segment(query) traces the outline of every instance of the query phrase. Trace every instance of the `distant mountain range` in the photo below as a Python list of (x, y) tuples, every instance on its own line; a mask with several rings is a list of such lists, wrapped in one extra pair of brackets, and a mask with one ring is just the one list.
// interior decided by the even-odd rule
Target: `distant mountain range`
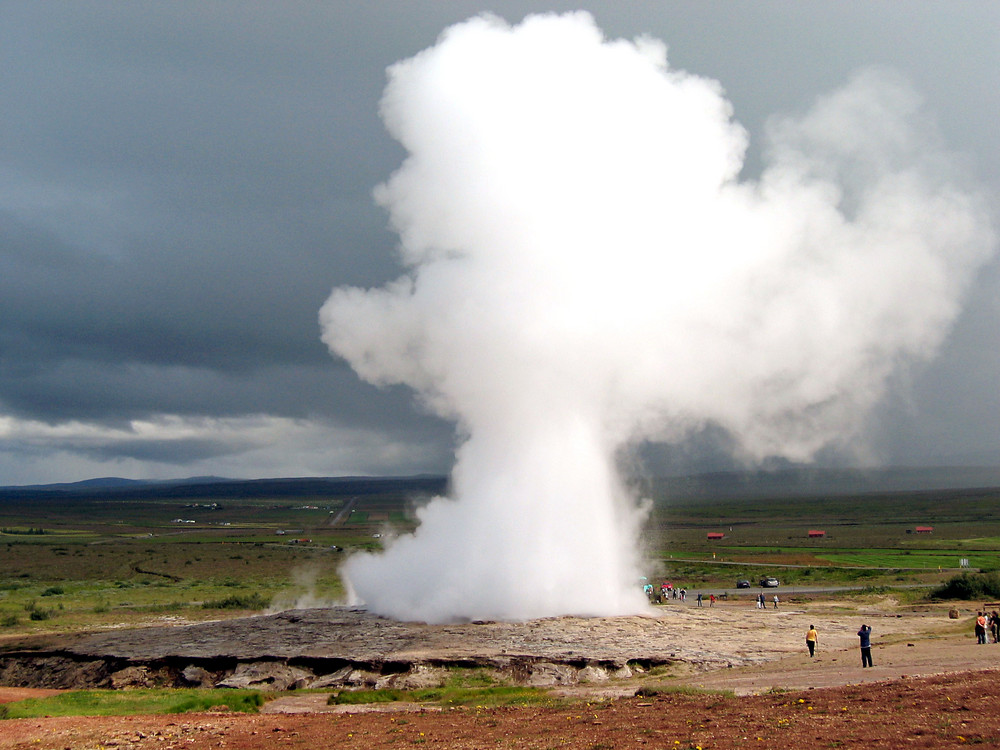
[(69, 483), (57, 483), (37, 485), (12, 486), (0, 487), (0, 491), (13, 489), (20, 490), (59, 491), (73, 491), (95, 489), (134, 488), (155, 485), (197, 484), (201, 485), (219, 482), (245, 481), (210, 476), (165, 480), (138, 480), (116, 477), (106, 477), (96, 478)]
[(364, 495), (389, 492), (412, 494), (438, 494), (444, 492), (447, 485), (447, 477), (430, 475), (420, 475), (411, 477), (350, 477), (282, 478), (246, 480), (215, 477), (196, 477), (172, 480), (134, 480), (111, 477), (99, 478), (71, 483), (0, 487), (0, 500), (57, 498), (61, 500), (98, 494), (115, 498), (202, 498), (315, 497), (348, 495)]
[[(771, 471), (721, 472), (682, 476), (654, 478), (651, 483), (656, 495), (679, 499), (779, 497), (863, 494), (873, 493), (1000, 487), (1000, 466), (957, 467), (854, 469), (796, 468)], [(345, 477), (281, 478), (246, 480), (210, 476), (171, 480), (137, 480), (112, 477), (97, 478), (71, 483), (0, 487), (0, 499), (100, 494), (125, 497), (293, 497), (313, 497), (349, 494), (363, 495), (378, 492), (398, 492), (418, 494), (440, 494), (447, 490), (447, 476), (419, 475), (410, 477)]]

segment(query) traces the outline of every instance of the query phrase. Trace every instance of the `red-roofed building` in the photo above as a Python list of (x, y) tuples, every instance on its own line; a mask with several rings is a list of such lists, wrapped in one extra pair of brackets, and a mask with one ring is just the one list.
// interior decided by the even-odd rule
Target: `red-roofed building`
[(933, 527), (931, 526), (916, 526), (916, 533), (933, 533)]
[(825, 530), (808, 530), (808, 538), (820, 538), (825, 537)]
[(718, 532), (711, 532), (707, 533), (707, 540), (720, 540), (724, 538), (724, 533)]

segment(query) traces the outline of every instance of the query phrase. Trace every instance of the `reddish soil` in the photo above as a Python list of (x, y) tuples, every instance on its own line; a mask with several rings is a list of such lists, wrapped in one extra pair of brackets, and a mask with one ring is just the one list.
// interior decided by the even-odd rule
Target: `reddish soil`
[(0, 721), (0, 748), (59, 750), (66, 748), (229, 748), (233, 749), (354, 747), (361, 748), (411, 748), (415, 743), (450, 749), (477, 750), (484, 747), (527, 748), (709, 748), (785, 748), (850, 747), (881, 748), (944, 748), (973, 744), (1000, 747), (1000, 714), (993, 709), (999, 696), (994, 672), (981, 671), (796, 692), (739, 697), (704, 694), (624, 698), (563, 708), (452, 709), (447, 711), (236, 715), (218, 714), (108, 718), (59, 718)]

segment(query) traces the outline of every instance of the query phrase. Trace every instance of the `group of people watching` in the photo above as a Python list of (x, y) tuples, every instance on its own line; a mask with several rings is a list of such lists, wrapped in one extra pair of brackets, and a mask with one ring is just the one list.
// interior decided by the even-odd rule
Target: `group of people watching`
[(651, 602), (662, 604), (666, 600), (673, 599), (682, 601), (686, 601), (687, 590), (683, 588), (677, 588), (665, 581), (654, 594), (654, 586), (647, 582), (643, 587), (644, 591), (649, 598)]
[[(651, 603), (663, 604), (664, 601), (672, 599), (686, 602), (686, 597), (687, 591), (683, 588), (675, 588), (670, 584), (664, 583), (656, 592), (651, 584), (646, 583), (643, 588)], [(700, 607), (704, 605), (704, 601), (707, 599), (709, 603), (708, 607), (713, 607), (718, 599), (728, 599), (726, 592), (719, 596), (713, 593), (706, 596), (699, 592), (696, 596), (696, 605)]]
[[(1000, 643), (1000, 614), (995, 609), (993, 612), (979, 611), (975, 622), (975, 633), (978, 644)], [(871, 627), (863, 623), (857, 634), (860, 640), (860, 646), (863, 668), (872, 667), (871, 648)], [(665, 583), (654, 598), (659, 604), (665, 599), (686, 599), (686, 590), (674, 588)], [(810, 625), (806, 638), (806, 643), (810, 657), (814, 656), (819, 637), (814, 625)], [(764, 593), (760, 593), (756, 598), (755, 605), (759, 608), (766, 608)], [(647, 583), (643, 588), (653, 601), (653, 586)], [(703, 606), (703, 598), (701, 592), (697, 596), (697, 606)], [(714, 594), (710, 596), (710, 606), (714, 606), (716, 598)], [(774, 595), (773, 600), (774, 608), (778, 607), (778, 596)]]
[[(977, 612), (975, 626), (975, 632), (978, 644), (985, 644), (989, 642), (996, 643), (1000, 643), (1000, 615), (996, 610), (989, 614), (985, 611)], [(988, 640), (991, 636), (992, 641)]]

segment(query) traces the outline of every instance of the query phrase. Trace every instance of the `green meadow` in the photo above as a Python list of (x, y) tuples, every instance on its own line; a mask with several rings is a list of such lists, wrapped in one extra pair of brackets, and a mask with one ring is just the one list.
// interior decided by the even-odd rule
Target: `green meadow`
[[(16, 636), (145, 623), (218, 619), (276, 607), (342, 601), (345, 592), (337, 569), (353, 551), (379, 549), (389, 534), (410, 532), (416, 525), (415, 507), (445, 487), (441, 477), (392, 480), (290, 480), (53, 492), (0, 490), (0, 644)], [(740, 498), (686, 498), (652, 487), (651, 510), (642, 536), (649, 578), (671, 579), (677, 586), (733, 588), (736, 580), (776, 575), (784, 586), (932, 586), (956, 575), (964, 558), (972, 570), (1000, 570), (1000, 489)], [(916, 526), (933, 526), (931, 534), (916, 533)], [(822, 538), (808, 537), (815, 529), (826, 532)], [(708, 540), (708, 533), (723, 534), (722, 539)]]
[(316, 603), (342, 601), (344, 592), (337, 570), (343, 558), (354, 551), (379, 549), (386, 532), (413, 529), (412, 503), (424, 490), (419, 482), (414, 485), (389, 480), (382, 482), (332, 484), (332, 488), (301, 487), (290, 481), (263, 488), (253, 483), (232, 483), (173, 492), (102, 490), (66, 492), (0, 491), (0, 637), (43, 632), (60, 632), (114, 625), (184, 620), (214, 619), (303, 602)]
[[(964, 560), (970, 570), (1000, 570), (1000, 489), (949, 490), (779, 497), (677, 499), (664, 492), (654, 496), (647, 532), (653, 560), (651, 574), (677, 580), (678, 585), (732, 587), (739, 578), (755, 583), (763, 575), (775, 575), (785, 585), (932, 586), (961, 573)], [(917, 527), (932, 527), (931, 533), (917, 533)], [(708, 533), (723, 534), (721, 539), (708, 539)], [(810, 537), (810, 532), (823, 532), (822, 536)]]
[(62, 716), (99, 716), (145, 714), (174, 714), (224, 709), (246, 713), (256, 713), (264, 702), (261, 692), (250, 690), (215, 689), (144, 689), (123, 691), (107, 690), (91, 690), (71, 691), (43, 698), (33, 698), (6, 704), (0, 706), (0, 718), (8, 719)]

